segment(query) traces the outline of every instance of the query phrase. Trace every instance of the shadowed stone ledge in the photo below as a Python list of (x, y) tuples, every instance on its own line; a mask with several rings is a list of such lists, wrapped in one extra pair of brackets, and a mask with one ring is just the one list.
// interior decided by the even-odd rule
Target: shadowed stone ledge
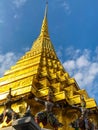
[(30, 116), (28, 117), (20, 118), (20, 119), (13, 121), (12, 125), (15, 130), (41, 130), (41, 128), (35, 123), (34, 119)]
[(41, 128), (35, 123), (34, 119), (30, 116), (28, 117), (26, 117), (18, 119), (14, 121), (13, 120), (12, 126), (7, 127), (3, 128), (0, 129), (1, 130), (41, 130)]
[(1, 130), (51, 130), (49, 129), (41, 128), (35, 123), (34, 119), (30, 116), (28, 117), (26, 117), (18, 119), (14, 121), (13, 120), (12, 126), (7, 127), (3, 128), (0, 129)]

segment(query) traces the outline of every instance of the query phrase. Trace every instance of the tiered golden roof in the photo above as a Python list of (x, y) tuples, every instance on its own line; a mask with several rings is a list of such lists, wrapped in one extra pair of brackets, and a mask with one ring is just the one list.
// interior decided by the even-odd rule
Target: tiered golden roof
[[(87, 90), (81, 90), (78, 85), (74, 78), (71, 78), (62, 65), (57, 56), (50, 38), (48, 31), (47, 12), (48, 7), (46, 6), (45, 13), (41, 29), (41, 31), (38, 37), (34, 42), (32, 47), (30, 51), (26, 52), (26, 54), (19, 59), (14, 66), (11, 67), (10, 70), (6, 71), (4, 75), (0, 80), (0, 100), (1, 104), (5, 99), (8, 92), (9, 88), (12, 88), (12, 94), (15, 98), (19, 96), (28, 95), (32, 94), (33, 95), (40, 98), (43, 98), (49, 94), (47, 93), (51, 90), (52, 91), (54, 96), (53, 98), (54, 102), (59, 102), (63, 105), (61, 106), (65, 106), (68, 104), (80, 104), (80, 94), (84, 95), (86, 102), (87, 108), (96, 108), (96, 103), (94, 99), (89, 97), (86, 91)], [(60, 119), (65, 123), (63, 124), (67, 124), (71, 118), (69, 120), (68, 114), (68, 112), (70, 116), (72, 112), (72, 110), (71, 110), (67, 112), (63, 108), (63, 111), (62, 109), (63, 115), (61, 115), (61, 111), (59, 109)], [(31, 102), (35, 102), (31, 100), (32, 101), (28, 101), (32, 107), (32, 110), (36, 109), (36, 106)], [(67, 125), (61, 130), (66, 130), (64, 129), (70, 130), (71, 128), (70, 129)], [(2, 112), (2, 107), (1, 110)]]

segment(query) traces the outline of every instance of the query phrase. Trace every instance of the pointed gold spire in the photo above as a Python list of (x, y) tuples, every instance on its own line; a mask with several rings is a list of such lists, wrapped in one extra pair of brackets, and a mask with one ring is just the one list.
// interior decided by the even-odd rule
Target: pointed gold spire
[(46, 2), (45, 14), (44, 17), (41, 29), (40, 34), (39, 36), (46, 37), (50, 38), (49, 37), (48, 28), (47, 16), (48, 8), (48, 2)]
[[(97, 112), (97, 107), (98, 109), (96, 102), (93, 98), (89, 98), (88, 94), (87, 94), (86, 90), (82, 89), (80, 89), (78, 85), (74, 79), (70, 77), (63, 67), (63, 66), (56, 55), (55, 50), (50, 39), (48, 34), (47, 17), (48, 6), (46, 3), (46, 6), (44, 18), (42, 26), (40, 35), (34, 42), (31, 50), (27, 52), (17, 61), (15, 65), (11, 67), (8, 71), (5, 72), (4, 76), (0, 78), (0, 104), (5, 104), (8, 93), (10, 88), (12, 88), (11, 94), (13, 97), (12, 101), (15, 101), (22, 97), (23, 97), (24, 100), (20, 101), (15, 104), (14, 102), (11, 107), (12, 107), (13, 111), (17, 112), (18, 115), (23, 116), (27, 110), (28, 102), (31, 108), (31, 113), (35, 114), (42, 109), (42, 106), (35, 101), (33, 97), (35, 97), (39, 98), (43, 100), (46, 97), (51, 93), (52, 98), (53, 102), (58, 104), (58, 102), (62, 109), (55, 109), (57, 114), (58, 120), (64, 124), (66, 124), (60, 129), (65, 130), (69, 130), (71, 129), (67, 127), (73, 120), (74, 114), (75, 114), (80, 117), (80, 113), (76, 111), (78, 110), (70, 107), (68, 106), (74, 105), (77, 107), (78, 105), (81, 106), (81, 103), (80, 96), (83, 95), (85, 99), (86, 105), (86, 109), (95, 112)], [(5, 126), (13, 125), (8, 123), (7, 122), (8, 116), (6, 115), (5, 119), (4, 117), (3, 123), (0, 123), (0, 128), (4, 127), (8, 128)], [(96, 117), (94, 113), (93, 112), (92, 117), (93, 121), (96, 123), (98, 122), (98, 118), (96, 113)], [(1, 115), (4, 109), (4, 105), (0, 105), (0, 113)], [(38, 107), (40, 109), (35, 109)], [(48, 124), (49, 128), (51, 127)]]
[(45, 15), (43, 16), (47, 18), (48, 8), (48, 2), (46, 2), (45, 14)]
[[(48, 31), (48, 23), (47, 19), (48, 7), (48, 2), (46, 2), (45, 13), (44, 11), (44, 16), (42, 24), (40, 33), (38, 37), (35, 41), (34, 43), (33, 41), (33, 45), (31, 49), (32, 50), (37, 50), (39, 47), (40, 49), (44, 47), (49, 46), (49, 49), (50, 47), (52, 51), (53, 50), (53, 46), (50, 40), (50, 37)], [(43, 42), (43, 40), (49, 40), (46, 42), (47, 41)], [(45, 43), (45, 44), (44, 45), (44, 43)]]

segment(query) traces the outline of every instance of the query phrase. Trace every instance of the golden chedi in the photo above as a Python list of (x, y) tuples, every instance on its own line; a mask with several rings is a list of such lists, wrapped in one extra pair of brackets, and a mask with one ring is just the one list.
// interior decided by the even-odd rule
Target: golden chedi
[[(86, 108), (87, 108), (96, 112), (97, 110), (97, 105), (94, 99), (89, 97), (85, 89), (80, 89), (77, 83), (74, 78), (71, 78), (64, 68), (57, 56), (49, 35), (48, 31), (47, 12), (47, 4), (46, 6), (45, 13), (40, 33), (38, 37), (33, 43), (33, 45), (30, 50), (23, 55), (16, 63), (15, 65), (5, 72), (3, 77), (0, 78), (0, 115), (5, 110), (3, 103), (5, 103), (7, 99), (6, 98), (9, 93), (10, 88), (11, 88), (11, 92), (12, 100), (18, 102), (13, 102), (11, 105), (11, 109), (21, 117), (25, 112), (27, 108), (27, 106), (30, 106), (31, 112), (34, 115), (38, 112), (44, 109), (44, 106), (37, 102), (34, 98), (34, 97), (38, 98), (44, 101), (51, 90), (53, 103), (56, 103), (60, 105), (60, 109), (59, 107), (55, 107), (54, 110), (53, 110), (57, 118), (64, 126), (58, 129), (61, 130), (74, 130), (69, 125), (71, 121), (74, 121), (80, 114), (80, 113), (77, 109), (70, 107), (71, 105), (80, 106), (81, 102), (80, 96), (83, 95), (86, 103)], [(0, 127), (5, 127), (12, 124), (10, 123), (12, 122), (6, 123), (7, 117), (6, 116), (4, 120), (1, 124)], [(97, 124), (98, 117), (94, 113), (89, 117), (92, 118), (95, 124)], [(51, 125), (47, 124), (46, 128), (54, 129), (51, 126)], [(23, 100), (17, 100), (22, 98), (23, 96)], [(42, 124), (40, 124), (41, 126), (42, 128)]]

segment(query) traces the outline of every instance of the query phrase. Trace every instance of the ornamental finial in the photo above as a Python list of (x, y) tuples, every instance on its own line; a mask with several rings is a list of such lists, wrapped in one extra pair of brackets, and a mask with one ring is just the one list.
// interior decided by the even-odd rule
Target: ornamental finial
[(46, 5), (45, 12), (45, 17), (47, 17), (48, 7), (48, 1), (46, 1)]

